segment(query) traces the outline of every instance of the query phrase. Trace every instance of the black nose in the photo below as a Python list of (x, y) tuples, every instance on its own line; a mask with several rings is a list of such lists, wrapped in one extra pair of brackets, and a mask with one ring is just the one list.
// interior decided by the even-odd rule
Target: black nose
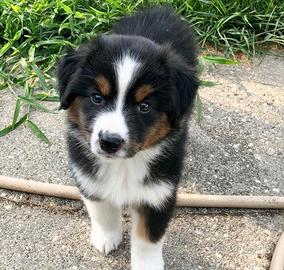
[(105, 152), (109, 154), (112, 154), (118, 151), (121, 147), (124, 142), (120, 135), (113, 133), (99, 131), (99, 141), (101, 149)]

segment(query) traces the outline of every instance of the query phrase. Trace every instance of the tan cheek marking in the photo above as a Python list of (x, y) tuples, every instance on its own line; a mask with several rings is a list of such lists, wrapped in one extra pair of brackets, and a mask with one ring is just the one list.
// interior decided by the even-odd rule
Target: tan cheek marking
[(145, 211), (146, 210), (140, 209), (138, 210), (137, 210), (139, 217), (138, 223), (137, 224), (136, 233), (138, 238), (147, 242), (151, 242), (149, 238), (149, 236), (146, 224), (146, 215)]
[(151, 128), (150, 129), (145, 138), (144, 143), (142, 148), (145, 149), (150, 147), (154, 145), (162, 139), (166, 137), (169, 133), (171, 130), (171, 128), (169, 120), (167, 115), (165, 114), (163, 114), (163, 115), (159, 121)]
[(140, 87), (139, 87), (136, 92), (135, 94), (135, 98), (136, 102), (140, 102), (153, 91), (152, 87), (149, 85), (144, 85)]
[(78, 125), (79, 127), (80, 123), (80, 119), (79, 110), (81, 102), (81, 98), (79, 97), (77, 97), (70, 105), (67, 111), (67, 119), (72, 122)]
[(99, 89), (104, 96), (109, 96), (111, 91), (111, 89), (109, 81), (103, 76), (97, 76), (95, 79)]
[(90, 135), (88, 131), (85, 129), (85, 125), (86, 123), (84, 114), (82, 113), (80, 109), (81, 105), (81, 97), (76, 97), (74, 101), (72, 102), (67, 111), (67, 120), (71, 122), (77, 124), (82, 135), (86, 140), (88, 140), (90, 139)]

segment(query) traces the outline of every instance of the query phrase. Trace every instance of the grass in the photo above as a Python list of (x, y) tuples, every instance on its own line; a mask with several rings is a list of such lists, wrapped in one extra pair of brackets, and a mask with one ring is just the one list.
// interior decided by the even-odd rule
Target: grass
[[(208, 44), (216, 48), (223, 50), (226, 55), (232, 56), (239, 51), (249, 55), (254, 55), (264, 47), (273, 44), (284, 46), (284, 2), (280, 0), (198, 0), (171, 0), (167, 1), (159, 0), (139, 0), (135, 1), (129, 0), (124, 1), (112, 0), (48, 0), (22, 0), (18, 1), (0, 0), (0, 91), (10, 91), (15, 97), (15, 111), (10, 125), (0, 130), (0, 137), (5, 135), (24, 123), (38, 138), (49, 144), (48, 139), (30, 118), (30, 111), (34, 109), (55, 113), (46, 108), (41, 101), (60, 101), (55, 91), (54, 68), (55, 64), (65, 51), (67, 47), (75, 47), (99, 33), (109, 31), (110, 27), (119, 17), (132, 12), (139, 7), (167, 3), (171, 3), (180, 14), (192, 24), (198, 36), (201, 48)], [(235, 63), (232, 61), (210, 56), (203, 56), (200, 60), (200, 67), (205, 62), (217, 64)], [(201, 119), (201, 102), (199, 96), (196, 102), (198, 119)], [(204, 82), (203, 86), (211, 86), (210, 82)]]

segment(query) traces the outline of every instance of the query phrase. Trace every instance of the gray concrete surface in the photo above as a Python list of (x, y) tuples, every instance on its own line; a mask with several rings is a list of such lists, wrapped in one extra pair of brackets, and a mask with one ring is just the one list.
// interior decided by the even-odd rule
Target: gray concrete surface
[[(253, 63), (236, 66), (222, 66), (208, 68), (203, 78), (217, 83), (214, 87), (200, 89), (203, 105), (203, 122), (198, 126), (193, 115), (191, 123), (186, 163), (181, 191), (209, 194), (274, 195), (284, 196), (284, 58), (268, 56), (261, 61), (256, 59)], [(127, 212), (125, 214), (125, 240), (119, 250), (105, 257), (90, 248), (88, 241), (89, 221), (81, 203), (18, 193), (0, 190), (0, 269), (129, 269), (129, 229), (131, 225)], [(165, 249), (166, 269), (217, 270), (233, 270), (237, 269), (256, 270), (268, 269), (273, 249), (281, 232), (284, 228), (284, 211), (229, 210), (197, 209), (178, 209), (169, 229)], [(0, 138), (0, 174), (54, 183), (74, 184), (68, 173), (64, 140), (64, 112), (57, 115), (36, 112), (32, 114), (32, 120), (41, 126), (52, 142), (52, 146), (47, 146), (36, 139), (24, 126), (4, 137)], [(12, 119), (14, 100), (8, 91), (0, 94), (0, 128)]]

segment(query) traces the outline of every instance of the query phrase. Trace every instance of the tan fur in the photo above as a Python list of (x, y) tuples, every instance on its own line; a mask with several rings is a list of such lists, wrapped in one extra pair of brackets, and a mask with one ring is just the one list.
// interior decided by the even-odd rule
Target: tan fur
[(169, 120), (167, 115), (165, 114), (163, 114), (163, 115), (159, 121), (152, 127), (150, 129), (144, 141), (144, 143), (142, 147), (144, 149), (148, 148), (154, 145), (159, 141), (167, 136), (171, 130), (171, 128)]
[(136, 92), (135, 95), (135, 100), (138, 102), (140, 102), (153, 91), (152, 87), (149, 85), (144, 85), (140, 87), (139, 87)]
[(83, 114), (80, 110), (81, 104), (81, 97), (76, 97), (74, 101), (72, 102), (67, 111), (67, 120), (71, 122), (77, 124), (83, 137), (87, 140), (89, 140), (90, 136), (89, 132), (85, 129), (85, 118)]
[(145, 214), (146, 216), (145, 210), (141, 209), (138, 209), (137, 212), (139, 216), (139, 219), (137, 224), (136, 233), (138, 238), (147, 242), (151, 242), (149, 238), (149, 237), (146, 224), (146, 219)]
[(70, 105), (67, 111), (67, 119), (72, 122), (80, 126), (80, 118), (79, 111), (81, 100), (78, 96)]
[(109, 82), (104, 76), (100, 75), (95, 78), (96, 82), (101, 93), (105, 96), (109, 96), (111, 92), (111, 87)]

